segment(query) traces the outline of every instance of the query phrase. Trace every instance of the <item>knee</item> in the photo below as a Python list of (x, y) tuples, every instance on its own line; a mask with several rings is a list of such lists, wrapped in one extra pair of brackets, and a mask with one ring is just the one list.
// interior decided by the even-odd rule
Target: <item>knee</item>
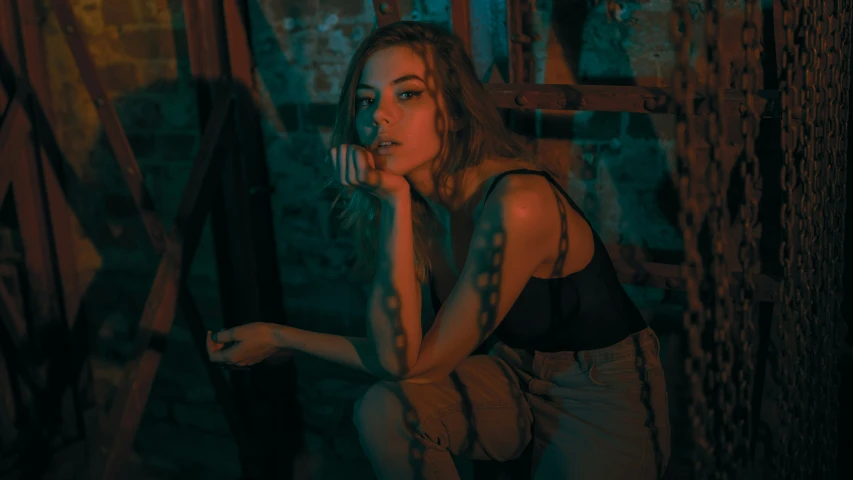
[(397, 382), (389, 381), (381, 381), (374, 384), (360, 397), (355, 402), (353, 408), (353, 423), (363, 439), (369, 439), (376, 435), (387, 435), (389, 427), (397, 429), (404, 427), (412, 423), (413, 411), (401, 385)]

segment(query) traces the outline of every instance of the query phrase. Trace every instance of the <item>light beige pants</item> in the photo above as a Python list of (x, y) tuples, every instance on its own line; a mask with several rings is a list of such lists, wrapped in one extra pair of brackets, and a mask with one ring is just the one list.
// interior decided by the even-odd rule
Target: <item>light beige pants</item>
[(371, 387), (355, 404), (354, 417), (362, 445), (378, 477), (384, 479), (416, 478), (450, 480), (459, 478), (451, 455), (502, 461), (518, 458), (526, 449), (530, 454), (531, 479), (653, 479), (662, 477), (670, 456), (670, 430), (666, 389), (660, 358), (660, 343), (652, 330), (648, 328), (609, 347), (588, 351), (544, 353), (512, 349), (498, 342), (489, 355), (477, 355), (466, 358), (446, 380), (430, 384), (380, 382)]

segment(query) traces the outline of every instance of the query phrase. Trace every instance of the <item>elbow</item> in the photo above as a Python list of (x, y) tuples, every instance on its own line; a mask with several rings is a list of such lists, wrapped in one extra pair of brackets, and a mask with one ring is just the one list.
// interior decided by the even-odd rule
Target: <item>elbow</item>
[(382, 371), (386, 380), (395, 381), (403, 381), (412, 377), (414, 373), (414, 369), (410, 366), (401, 364), (399, 359), (392, 359), (388, 361), (381, 361), (380, 364)]
[(450, 376), (451, 371), (446, 371), (439, 367), (430, 368), (422, 365), (417, 365), (403, 371), (397, 371), (393, 377), (394, 381), (421, 384), (427, 384), (436, 383)]
[[(399, 361), (396, 360), (388, 362), (381, 362), (382, 369), (384, 376), (384, 380), (395, 382), (402, 382), (422, 384), (434, 383), (442, 377), (435, 371), (425, 370), (421, 368), (413, 366), (400, 365)], [(443, 375), (445, 377), (448, 375)]]
[(377, 352), (378, 362), (380, 368), (388, 379), (399, 380), (405, 379), (410, 377), (418, 370), (416, 367), (417, 359), (417, 355), (413, 355), (408, 352), (405, 355), (400, 352)]

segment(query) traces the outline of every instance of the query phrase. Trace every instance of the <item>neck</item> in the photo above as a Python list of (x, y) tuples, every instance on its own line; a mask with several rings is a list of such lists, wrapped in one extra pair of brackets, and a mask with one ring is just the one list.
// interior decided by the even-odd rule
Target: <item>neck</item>
[(407, 177), (413, 189), (417, 191), (437, 213), (455, 215), (467, 211), (479, 191), (483, 181), (487, 178), (486, 169), (487, 171), (486, 161), (483, 164), (469, 168), (457, 177), (460, 184), (455, 185), (452, 178), (448, 179), (448, 183), (443, 186), (443, 195), (439, 195), (439, 189), (433, 179), (428, 165), (411, 172)]

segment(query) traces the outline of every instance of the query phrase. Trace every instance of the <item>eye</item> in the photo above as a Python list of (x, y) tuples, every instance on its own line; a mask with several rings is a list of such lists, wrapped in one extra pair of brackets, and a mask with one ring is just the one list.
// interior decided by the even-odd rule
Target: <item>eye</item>
[(400, 96), (403, 100), (408, 100), (420, 97), (422, 95), (423, 91), (410, 91), (412, 90), (401, 93)]
[(356, 106), (359, 108), (366, 107), (370, 105), (373, 101), (373, 99), (369, 97), (357, 97), (356, 100)]

